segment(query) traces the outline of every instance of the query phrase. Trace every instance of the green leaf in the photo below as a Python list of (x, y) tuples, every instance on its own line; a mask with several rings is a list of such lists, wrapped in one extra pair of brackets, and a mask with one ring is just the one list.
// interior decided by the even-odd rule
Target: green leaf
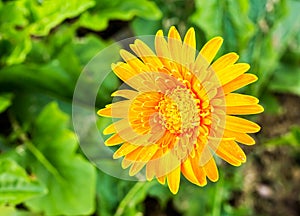
[(17, 209), (16, 207), (10, 206), (0, 206), (0, 210), (1, 216), (3, 215), (4, 216), (37, 216), (39, 215), (31, 212), (30, 212), (22, 210)]
[(0, 211), (2, 215), (9, 216), (15, 216), (16, 210), (14, 207), (10, 206), (0, 206)]
[(49, 193), (42, 197), (27, 201), (26, 204), (31, 210), (39, 212), (44, 212), (45, 215), (84, 215), (91, 214), (94, 210), (95, 183), (96, 181), (95, 168), (80, 155), (76, 153), (77, 145), (75, 134), (68, 129), (68, 116), (60, 111), (56, 103), (52, 103), (47, 105), (38, 117), (35, 123), (34, 132), (32, 135), (32, 143), (27, 143), (27, 148), (33, 153), (29, 166), (40, 181), (44, 183), (48, 187)]
[(37, 196), (43, 195), (48, 192), (45, 187), (44, 187), (38, 182), (31, 177), (27, 175), (25, 170), (21, 167), (14, 161), (9, 159), (1, 159), (0, 162), (0, 205), (6, 204), (13, 205), (18, 204)]
[(34, 35), (41, 36), (47, 35), (51, 29), (59, 24), (63, 21), (68, 18), (72, 18), (77, 16), (89, 8), (94, 6), (95, 2), (92, 0), (75, 0), (71, 1), (57, 0), (55, 2), (49, 1), (44, 1), (40, 4), (32, 1), (28, 1), (31, 7), (32, 16), (34, 19), (31, 24), (29, 28), (30, 33)]
[(226, 49), (231, 51), (239, 49), (241, 51), (247, 48), (249, 40), (253, 36), (254, 32), (254, 25), (250, 19), (248, 15), (249, 7), (249, 1), (245, 0), (239, 1), (232, 1), (228, 0), (222, 1), (215, 0), (209, 1), (196, 0), (195, 3), (196, 9), (194, 13), (191, 17), (191, 21), (197, 26), (201, 28), (205, 33), (208, 39), (216, 36), (220, 36), (224, 37), (225, 41), (224, 45)]
[(0, 113), (4, 111), (11, 105), (12, 95), (13, 94), (8, 93), (6, 94), (0, 94)]
[(1, 34), (0, 41), (0, 51), (1, 49), (0, 58), (0, 63), (9, 65), (23, 62), (25, 59), (27, 54), (31, 48), (31, 42), (29, 34), (25, 26), (29, 24), (25, 16), (25, 15), (29, 13), (28, 9), (25, 6), (23, 1), (11, 1), (11, 2), (4, 3), (0, 9), (0, 30)]
[(107, 28), (109, 20), (131, 20), (135, 16), (142, 17), (147, 19), (154, 20), (158, 19), (162, 16), (161, 12), (154, 2), (146, 0), (118, 0), (114, 1), (108, 0), (98, 1), (95, 7), (91, 10), (83, 14), (80, 18), (79, 22), (80, 26), (97, 31), (103, 30)]
[(7, 87), (9, 89), (21, 89), (34, 90), (38, 89), (39, 92), (45, 92), (49, 91), (58, 95), (70, 97), (71, 98), (76, 81), (76, 80), (62, 68), (58, 60), (54, 59), (56, 60), (51, 61), (46, 64), (41, 65), (37, 64), (25, 64), (13, 65), (8, 67), (4, 67), (0, 72), (0, 84)]
[(250, 44), (249, 51), (250, 55), (249, 56), (252, 62), (252, 72), (258, 75), (259, 79), (257, 83), (253, 85), (251, 89), (253, 94), (257, 96), (261, 96), (267, 87), (268, 89), (270, 85), (270, 80), (277, 69), (280, 65), (279, 64), (281, 58), (286, 50), (288, 45), (293, 38), (299, 33), (299, 29), (300, 25), (299, 22), (295, 22), (295, 20), (299, 20), (300, 16), (299, 12), (300, 8), (300, 2), (292, 1), (281, 1), (274, 3), (272, 11), (265, 11), (260, 20), (261, 24), (260, 28), (260, 32), (254, 37)]
[[(96, 54), (109, 45), (108, 43), (93, 35), (88, 35), (83, 38), (77, 39), (73, 44), (75, 54), (77, 55), (82, 66), (85, 66)], [(116, 54), (118, 53), (117, 51)]]
[(283, 93), (289, 93), (293, 94), (298, 95), (300, 96), (300, 70), (299, 66), (288, 65), (284, 65), (282, 64), (275, 72), (273, 78), (269, 84), (269, 88), (271, 91)]
[[(157, 31), (157, 30), (161, 28), (161, 21), (159, 20), (148, 20), (143, 18), (139, 18), (139, 17), (135, 19), (133, 20), (135, 21), (131, 22), (131, 26), (136, 36), (137, 35), (155, 35)], [(144, 27), (147, 26), (147, 28)]]
[(73, 18), (79, 15), (90, 7), (94, 6), (95, 2), (92, 0), (76, 0), (70, 1), (58, 0), (54, 2), (52, 1), (41, 1), (22, 0), (18, 1), (13, 1), (5, 2), (0, 9), (0, 30), (1, 34), (0, 41), (0, 47), (1, 51), (0, 56), (0, 63), (5, 65), (11, 65), (21, 63), (25, 60), (32, 47), (32, 35), (37, 36), (45, 36), (49, 34), (50, 30), (62, 23), (65, 20), (69, 18)]

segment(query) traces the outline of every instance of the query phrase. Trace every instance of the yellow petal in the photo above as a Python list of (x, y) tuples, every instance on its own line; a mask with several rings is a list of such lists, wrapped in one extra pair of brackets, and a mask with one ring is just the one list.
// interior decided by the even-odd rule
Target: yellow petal
[(172, 26), (169, 31), (168, 36), (168, 45), (170, 53), (172, 58), (177, 64), (182, 65), (182, 43), (181, 38), (177, 30), (174, 26)]
[(116, 128), (115, 130), (114, 124), (111, 124), (103, 130), (103, 134), (106, 135), (114, 133), (116, 133)]
[[(124, 139), (122, 140), (131, 140), (140, 135), (137, 131), (138, 129), (142, 128), (142, 124), (141, 126), (140, 124), (136, 126), (134, 125), (130, 125), (130, 121), (129, 123), (128, 119), (122, 119), (120, 120), (115, 122), (107, 128), (105, 129), (103, 133), (109, 132), (111, 133), (114, 129), (114, 132), (120, 134), (118, 135)], [(148, 128), (144, 128), (144, 130), (146, 129)]]
[(127, 160), (125, 157), (122, 161), (121, 166), (124, 170), (125, 169), (129, 167), (133, 162), (132, 160)]
[(183, 62), (184, 62), (186, 66), (190, 66), (188, 65), (195, 61), (196, 49), (196, 41), (194, 28), (190, 28), (186, 34), (184, 38), (183, 49), (182, 54), (183, 52)]
[(233, 53), (228, 53), (222, 56), (215, 61), (211, 66), (217, 74), (218, 76), (219, 74), (220, 73), (217, 73), (228, 66), (232, 65), (238, 60), (239, 56), (235, 53), (231, 52)]
[(219, 179), (219, 175), (218, 171), (214, 158), (212, 158), (204, 165), (204, 169), (207, 176), (211, 181), (215, 182)]
[(225, 96), (226, 103), (226, 106), (237, 106), (252, 105), (256, 104), (260, 101), (257, 98), (249, 95), (245, 95), (236, 93), (231, 93)]
[(206, 175), (204, 170), (202, 166), (200, 166), (200, 164), (201, 162), (199, 157), (198, 156), (191, 159), (191, 164), (195, 175), (198, 181), (200, 186), (203, 186), (207, 184)]
[(124, 138), (123, 140), (118, 134), (115, 134), (113, 135), (105, 141), (105, 145), (107, 146), (111, 146), (118, 145), (124, 142)]
[(166, 176), (160, 176), (162, 177), (157, 177), (158, 182), (163, 185), (164, 185), (166, 180)]
[(238, 160), (229, 155), (224, 152), (223, 152), (218, 149), (217, 148), (216, 153), (217, 155), (224, 160), (230, 164), (234, 166), (240, 166), (241, 164), (242, 163)]
[(224, 85), (238, 77), (249, 70), (250, 69), (250, 65), (246, 63), (239, 63), (229, 66), (218, 72), (218, 77), (222, 85)]
[(127, 143), (122, 144), (120, 148), (114, 153), (113, 158), (116, 159), (128, 154), (133, 151), (139, 147), (138, 145), (134, 145), (126, 142)]
[[(138, 39), (136, 39), (134, 44), (131, 44), (130, 47), (143, 61), (143, 62), (147, 64), (147, 63), (152, 65), (156, 68), (161, 68), (163, 65), (160, 60), (154, 53), (145, 43)], [(153, 72), (155, 71), (150, 71)]]
[(132, 103), (132, 101), (130, 100), (125, 100), (117, 102), (116, 102), (106, 106), (105, 108), (101, 109), (97, 112), (98, 115), (108, 117), (120, 118), (124, 118), (128, 117), (128, 112), (130, 107)]
[(177, 167), (177, 168), (170, 172), (167, 176), (167, 180), (168, 186), (170, 190), (173, 194), (177, 194), (179, 188), (180, 180), (180, 166)]
[(240, 133), (235, 131), (225, 130), (224, 131), (223, 137), (224, 136), (226, 138), (235, 138), (236, 141), (243, 144), (248, 145), (253, 145), (255, 144), (255, 140), (252, 137), (245, 133)]
[(228, 130), (244, 133), (255, 133), (259, 131), (260, 130), (260, 126), (253, 122), (245, 119), (234, 116), (228, 116), (227, 114), (226, 119), (225, 128)]
[(168, 46), (168, 44), (163, 35), (163, 34), (162, 30), (159, 30), (156, 35), (155, 38), (155, 48), (157, 56), (159, 57), (161, 61), (165, 66), (165, 67), (170, 68), (169, 62), (171, 59), (171, 55)]
[[(159, 162), (158, 163), (158, 158), (161, 158), (163, 154), (163, 152), (161, 148), (157, 150), (154, 155), (148, 163), (147, 162), (146, 169), (146, 177), (148, 181), (153, 180), (151, 179), (155, 176), (157, 176), (158, 180), (160, 180), (164, 179), (159, 177), (165, 176), (160, 174), (158, 170), (159, 170), (159, 166), (161, 166)], [(165, 183), (160, 183), (163, 184)]]
[(264, 111), (264, 109), (261, 105), (257, 104), (253, 105), (237, 106), (227, 106), (226, 109), (226, 113), (230, 115), (243, 115), (256, 114), (260, 113)]
[(138, 157), (138, 155), (140, 151), (140, 150), (144, 147), (140, 146), (134, 150), (126, 155), (125, 156), (122, 162), (122, 164), (121, 164), (123, 169), (126, 169), (127, 168), (135, 162), (137, 157)]
[(225, 160), (233, 165), (238, 166), (242, 163), (246, 162), (246, 155), (236, 142), (232, 140), (228, 141), (221, 141), (216, 152), (217, 154), (218, 155)]
[(222, 89), (223, 87), (224, 94), (226, 94), (232, 92), (245, 86), (256, 81), (257, 81), (258, 77), (253, 74), (243, 74), (238, 77), (224, 85), (223, 85)]
[(137, 76), (140, 72), (139, 70), (137, 71), (131, 67), (131, 66), (127, 64), (122, 62), (118, 62), (117, 64), (112, 64), (111, 67), (114, 72), (119, 78), (125, 82), (131, 78)]
[(128, 99), (132, 99), (136, 97), (139, 93), (136, 91), (125, 89), (121, 90), (118, 90), (111, 94), (113, 95), (110, 96), (115, 97), (123, 97)]
[(223, 38), (219, 37), (214, 37), (206, 43), (203, 47), (200, 52), (200, 56), (201, 54), (206, 60), (209, 64), (210, 64), (216, 55), (220, 48), (223, 42)]
[(198, 177), (196, 177), (191, 164), (190, 158), (186, 158), (188, 159), (184, 161), (181, 166), (181, 171), (185, 178), (191, 182), (199, 186), (200, 186), (199, 182), (197, 178)]
[(138, 173), (144, 166), (153, 156), (156, 152), (158, 148), (157, 145), (153, 144), (154, 145), (146, 146), (140, 150), (136, 159), (136, 162), (134, 162), (129, 171), (129, 175), (132, 176)]
[(194, 49), (196, 49), (196, 43), (195, 32), (194, 28), (189, 28), (189, 29), (186, 34), (184, 38), (184, 43)]
[(181, 41), (181, 39), (180, 35), (177, 30), (175, 26), (171, 26), (168, 33), (168, 38), (173, 38), (177, 40)]
[(97, 113), (99, 116), (108, 117), (112, 117), (112, 111), (110, 106), (103, 108), (97, 111)]
[(136, 73), (139, 73), (145, 71), (149, 71), (149, 68), (140, 60), (135, 56), (129, 52), (125, 50), (121, 49), (123, 50), (120, 50), (120, 54), (121, 56), (127, 63), (129, 65), (133, 68)]

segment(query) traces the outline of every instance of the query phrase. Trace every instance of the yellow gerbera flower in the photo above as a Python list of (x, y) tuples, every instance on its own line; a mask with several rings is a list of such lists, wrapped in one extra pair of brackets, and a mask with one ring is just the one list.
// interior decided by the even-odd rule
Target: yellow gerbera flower
[(213, 155), (215, 154), (234, 166), (238, 166), (246, 161), (246, 155), (236, 142), (252, 146), (256, 141), (247, 133), (254, 133), (260, 130), (259, 125), (248, 120), (233, 115), (255, 114), (263, 111), (263, 107), (258, 104), (258, 98), (232, 92), (257, 80), (256, 75), (246, 73), (250, 67), (247, 63), (236, 63), (239, 57), (236, 53), (229, 53), (212, 62), (223, 41), (222, 37), (216, 37), (207, 42), (197, 55), (196, 50), (196, 44), (194, 28), (190, 28), (182, 41), (180, 36), (175, 27), (171, 27), (166, 40), (161, 29), (155, 36), (155, 54), (143, 41), (137, 39), (130, 47), (136, 56), (125, 50), (121, 50), (120, 54), (126, 63), (122, 62), (112, 65), (112, 69), (116, 75), (126, 83), (130, 88), (117, 90), (112, 96), (124, 98), (113, 103), (98, 111), (99, 115), (119, 119), (104, 130), (103, 134), (114, 134), (104, 142), (107, 146), (122, 145), (114, 154), (114, 158), (124, 157), (122, 163), (124, 169), (130, 167), (129, 174), (134, 176), (145, 167), (147, 180), (151, 180), (155, 177), (162, 185), (166, 181), (172, 193), (176, 194), (179, 188), (181, 173), (191, 182), (202, 187), (207, 184), (206, 177), (214, 182), (219, 179), (218, 170)]

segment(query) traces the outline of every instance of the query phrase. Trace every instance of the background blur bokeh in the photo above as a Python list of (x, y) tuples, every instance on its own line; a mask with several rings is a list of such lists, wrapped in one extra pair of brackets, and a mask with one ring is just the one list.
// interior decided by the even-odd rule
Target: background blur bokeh
[[(300, 0), (157, 0), (153, 1), (143, 0), (14, 0), (1, 0), (0, 6), (0, 216), (55, 215), (90, 215), (109, 216), (162, 215), (207, 216), (284, 215), (295, 216), (300, 214), (300, 31)], [(130, 37), (141, 35), (154, 35), (159, 28), (166, 32), (172, 24), (176, 26), (182, 36), (189, 27), (195, 27), (198, 49), (208, 40), (214, 36), (221, 35), (225, 40), (219, 55), (232, 51), (240, 54), (240, 62), (248, 62), (251, 66), (250, 72), (258, 76), (260, 80), (241, 91), (258, 97), (266, 110), (263, 114), (250, 117), (261, 125), (262, 129), (255, 137), (258, 143), (254, 146), (242, 146), (248, 156), (247, 163), (239, 167), (233, 167), (219, 160), (220, 180), (216, 183), (209, 183), (203, 188), (193, 185), (182, 178), (181, 186), (177, 195), (172, 195), (166, 187), (160, 185), (155, 181), (148, 183), (121, 180), (110, 176), (95, 168), (80, 150), (72, 125), (72, 98), (76, 82), (83, 68), (94, 55), (114, 42)], [(111, 74), (105, 81), (97, 99), (95, 111), (111, 101), (110, 95), (122, 82)], [(103, 128), (107, 122), (99, 117), (99, 128)], [(111, 64), (118, 59), (118, 51), (115, 59), (111, 59)]]

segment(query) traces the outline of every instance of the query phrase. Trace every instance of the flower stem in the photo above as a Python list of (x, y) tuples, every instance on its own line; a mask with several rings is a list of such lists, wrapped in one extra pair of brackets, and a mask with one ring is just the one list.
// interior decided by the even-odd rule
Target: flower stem
[(147, 189), (150, 185), (148, 182), (148, 184), (144, 182), (137, 182), (130, 190), (120, 203), (114, 215), (115, 216), (119, 216), (123, 215), (124, 212), (127, 206), (133, 205), (136, 203), (133, 201), (135, 196), (143, 189), (146, 187)]
[(212, 216), (221, 216), (221, 208), (223, 193), (223, 182), (221, 179), (216, 185), (213, 206)]

